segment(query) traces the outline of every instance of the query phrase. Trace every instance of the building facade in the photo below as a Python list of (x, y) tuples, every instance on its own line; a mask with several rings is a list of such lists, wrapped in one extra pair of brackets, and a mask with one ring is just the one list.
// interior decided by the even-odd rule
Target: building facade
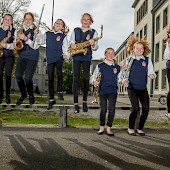
[[(164, 39), (166, 36), (166, 29), (168, 25), (169, 23), (170, 25), (170, 1), (168, 0), (135, 0), (133, 4), (132, 3), (132, 8), (134, 8), (134, 35), (138, 37), (140, 39), (145, 36), (149, 44), (151, 50), (151, 54), (149, 56), (152, 60), (157, 77), (155, 80), (149, 80), (148, 78), (148, 89), (150, 94), (153, 95), (158, 95), (162, 94), (167, 93), (167, 88), (166, 71), (165, 67), (166, 65), (165, 60), (163, 60), (163, 52), (165, 48), (165, 44)], [(126, 44), (128, 39), (128, 37), (118, 49), (116, 52), (116, 55), (121, 66), (123, 65), (125, 61), (127, 56), (128, 56), (126, 52)], [(122, 94), (127, 94), (126, 88), (125, 88), (121, 86), (119, 88), (119, 93)]]

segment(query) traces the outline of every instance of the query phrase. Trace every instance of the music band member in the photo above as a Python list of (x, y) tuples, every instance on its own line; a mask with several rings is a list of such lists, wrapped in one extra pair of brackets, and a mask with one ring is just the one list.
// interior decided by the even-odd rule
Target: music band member
[[(150, 58), (147, 56), (150, 52), (147, 41), (143, 38), (142, 40), (138, 41), (136, 37), (132, 36), (128, 39), (128, 43), (131, 47), (128, 48), (129, 50), (132, 49), (132, 51), (128, 51), (131, 53), (131, 57), (133, 57), (133, 61), (131, 65), (130, 71), (128, 79), (125, 79), (123, 82), (124, 86), (128, 88), (128, 95), (132, 106), (132, 110), (129, 117), (129, 127), (127, 131), (129, 135), (136, 135), (136, 133), (134, 130), (135, 122), (138, 114), (140, 110), (139, 103), (140, 101), (142, 109), (139, 122), (139, 125), (137, 129), (137, 133), (142, 136), (146, 135), (145, 134), (143, 130), (144, 126), (145, 123), (148, 116), (149, 110), (149, 97), (147, 87), (147, 77), (151, 78), (152, 79), (156, 78), (155, 71), (154, 73), (153, 65)], [(125, 65), (124, 68), (125, 69), (129, 66)], [(133, 40), (136, 39), (136, 41)]]
[[(94, 86), (94, 87), (98, 87), (98, 91), (100, 100), (100, 129), (97, 133), (97, 134), (102, 135), (104, 132), (105, 126), (105, 122), (107, 110), (107, 108), (109, 112), (108, 115), (107, 124), (107, 128), (106, 132), (108, 136), (114, 136), (114, 134), (111, 130), (111, 129), (115, 114), (115, 107), (117, 98), (118, 82), (118, 75), (120, 71), (120, 67), (117, 63), (116, 57), (115, 56), (115, 52), (113, 48), (107, 48), (105, 51), (105, 60), (97, 65), (90, 80), (91, 84), (95, 85)], [(98, 79), (97, 81), (97, 77), (100, 71), (100, 83)], [(108, 100), (108, 105), (107, 103)]]
[(89, 89), (89, 75), (91, 62), (92, 56), (92, 50), (97, 50), (98, 46), (97, 41), (95, 41), (92, 39), (97, 37), (97, 33), (96, 30), (91, 28), (90, 26), (93, 22), (92, 16), (88, 13), (84, 13), (81, 18), (81, 22), (82, 26), (80, 27), (75, 28), (73, 32), (72, 33), (70, 41), (71, 47), (71, 48), (76, 49), (76, 44), (87, 41), (89, 41), (90, 45), (90, 46), (86, 47), (88, 48), (87, 54), (86, 55), (80, 54), (73, 56), (73, 86), (74, 106), (74, 111), (75, 113), (79, 113), (79, 110), (80, 108), (78, 104), (78, 95), (80, 79), (80, 74), (81, 68), (82, 66), (83, 74), (83, 111), (86, 112), (88, 111), (87, 100), (88, 93)]
[(0, 53), (1, 51), (0, 58), (0, 104), (1, 104), (4, 97), (4, 93), (3, 78), (3, 73), (5, 69), (6, 92), (6, 103), (9, 104), (11, 103), (10, 93), (11, 87), (11, 76), (15, 60), (15, 57), (13, 53), (13, 45), (15, 29), (13, 26), (13, 18), (11, 14), (8, 13), (4, 15), (2, 21), (2, 26), (0, 29)]
[[(33, 90), (33, 76), (36, 69), (39, 57), (39, 52), (38, 47), (39, 49), (39, 45), (37, 42), (37, 37), (34, 41), (34, 37), (35, 33), (34, 34), (35, 29), (34, 20), (34, 15), (30, 12), (28, 12), (24, 14), (22, 33), (18, 33), (17, 37), (20, 39), (23, 44), (23, 48), (19, 50), (19, 57), (18, 62), (16, 68), (16, 78), (21, 95), (18, 100), (17, 99), (16, 105), (18, 105), (22, 104), (24, 99), (27, 97), (27, 92), (29, 96), (29, 103), (34, 105), (35, 101)], [(14, 44), (14, 48), (17, 49), (16, 42)]]
[(44, 34), (41, 36), (39, 36), (40, 42), (41, 44), (45, 44), (46, 42), (46, 55), (47, 63), (48, 81), (49, 101), (49, 103), (47, 109), (48, 110), (52, 109), (52, 107), (56, 102), (54, 98), (54, 71), (56, 67), (57, 81), (57, 85), (58, 99), (60, 100), (64, 100), (63, 93), (63, 62), (69, 58), (68, 49), (69, 44), (68, 46), (67, 34), (69, 30), (65, 23), (62, 19), (57, 19), (55, 23), (54, 24), (53, 29), (52, 31), (48, 31)]

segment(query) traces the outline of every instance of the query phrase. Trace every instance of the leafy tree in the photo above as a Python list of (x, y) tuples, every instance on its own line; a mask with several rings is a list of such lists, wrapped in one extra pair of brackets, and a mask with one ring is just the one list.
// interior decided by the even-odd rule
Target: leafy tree
[(63, 90), (67, 92), (66, 93), (70, 94), (71, 92), (72, 94), (72, 88), (73, 78), (72, 63), (72, 59), (70, 59), (66, 62), (64, 62), (63, 69)]
[(13, 16), (14, 20), (14, 25), (21, 25), (21, 22), (23, 18), (23, 15), (27, 10), (31, 2), (31, 0), (0, 0), (0, 19), (2, 18), (5, 13), (9, 13)]

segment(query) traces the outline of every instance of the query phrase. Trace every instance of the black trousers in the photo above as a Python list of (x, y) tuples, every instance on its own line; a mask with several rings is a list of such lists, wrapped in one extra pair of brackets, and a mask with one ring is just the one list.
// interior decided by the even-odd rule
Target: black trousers
[(168, 113), (170, 113), (170, 69), (167, 68), (167, 76), (168, 80), (169, 90), (167, 96), (167, 103)]
[(130, 115), (129, 118), (129, 127), (130, 129), (134, 129), (135, 123), (137, 116), (138, 112), (139, 114), (140, 109), (139, 102), (140, 102), (142, 107), (142, 111), (140, 116), (139, 125), (138, 129), (141, 130), (142, 130), (146, 121), (149, 111), (149, 98), (148, 91), (146, 90), (128, 90), (128, 93), (130, 101), (132, 106), (132, 110)]
[[(100, 108), (101, 106), (100, 113), (100, 126), (104, 126), (105, 124), (105, 122), (107, 110), (107, 107), (109, 111), (108, 116), (107, 122), (107, 126), (112, 127), (113, 119), (114, 121), (115, 111), (115, 107), (117, 98), (117, 94), (106, 94), (98, 96), (100, 97)], [(108, 100), (108, 105), (107, 103)]]
[(80, 71), (82, 65), (83, 75), (83, 101), (87, 101), (87, 99), (89, 88), (89, 78), (90, 68), (91, 62), (89, 61), (73, 61), (73, 91), (74, 99), (74, 103), (78, 103), (78, 93), (80, 81)]
[(57, 82), (57, 92), (62, 92), (63, 90), (63, 73), (62, 69), (63, 65), (63, 61), (61, 60), (62, 61), (58, 61), (54, 63), (52, 63), (47, 66), (48, 76), (48, 81), (49, 97), (50, 99), (54, 99), (54, 72), (56, 66)]
[(18, 85), (19, 88), (22, 96), (27, 96), (27, 92), (29, 96), (33, 96), (33, 76), (37, 66), (37, 61), (23, 58), (19, 57), (16, 68), (16, 78)]
[(5, 71), (6, 87), (6, 95), (10, 95), (11, 83), (11, 76), (15, 60), (15, 57), (13, 56), (4, 56), (0, 57), (0, 98), (3, 98), (4, 96), (3, 78), (4, 73)]

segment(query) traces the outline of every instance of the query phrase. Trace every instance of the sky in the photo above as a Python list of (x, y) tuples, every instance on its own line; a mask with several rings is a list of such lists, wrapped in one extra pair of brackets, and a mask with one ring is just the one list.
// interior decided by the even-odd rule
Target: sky
[[(59, 18), (63, 19), (68, 27), (69, 27), (70, 31), (68, 35), (69, 40), (71, 33), (75, 27), (81, 27), (80, 19), (83, 13), (87, 12), (91, 14), (95, 22), (90, 26), (97, 31), (99, 36), (101, 32), (100, 26), (103, 25), (103, 38), (98, 41), (99, 49), (95, 52), (93, 52), (93, 59), (101, 59), (104, 55), (104, 50), (109, 47), (113, 47), (116, 51), (119, 47), (130, 34), (134, 29), (134, 9), (131, 7), (134, 1), (135, 0), (59, 0), (55, 0), (54, 3), (55, 4), (54, 9), (54, 22)], [(41, 21), (44, 22), (51, 28), (52, 18), (52, 8), (53, 0), (32, 0), (28, 11), (36, 13), (40, 15), (43, 4), (45, 4), (44, 10)]]

